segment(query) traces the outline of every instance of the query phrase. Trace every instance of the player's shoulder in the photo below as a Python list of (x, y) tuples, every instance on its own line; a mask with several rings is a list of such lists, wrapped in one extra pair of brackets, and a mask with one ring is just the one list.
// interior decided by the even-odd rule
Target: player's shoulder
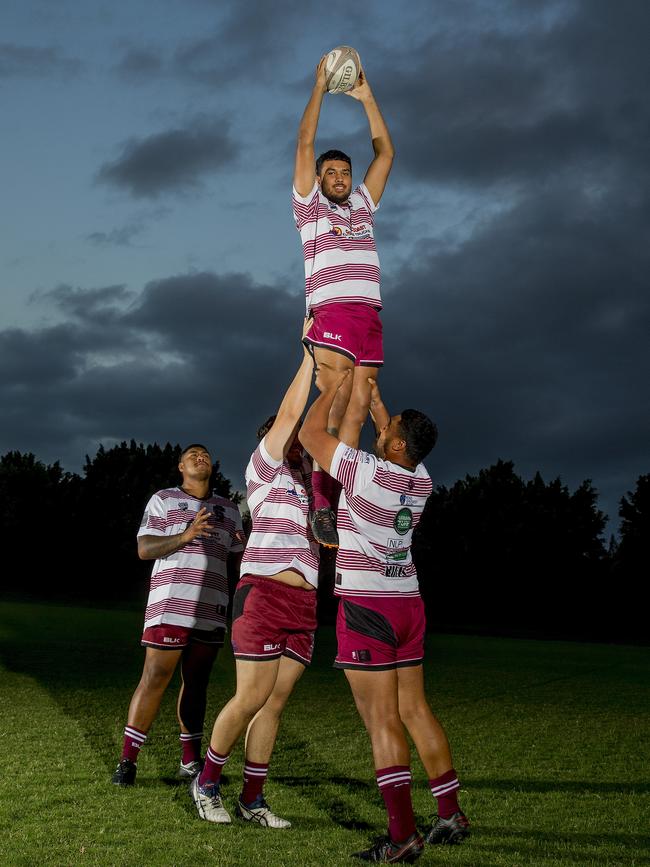
[(178, 486), (158, 490), (151, 496), (156, 497), (164, 501), (173, 499), (177, 499), (184, 494)]
[(237, 506), (229, 499), (220, 495), (213, 493), (207, 501), (209, 505), (216, 506), (225, 510), (238, 511)]

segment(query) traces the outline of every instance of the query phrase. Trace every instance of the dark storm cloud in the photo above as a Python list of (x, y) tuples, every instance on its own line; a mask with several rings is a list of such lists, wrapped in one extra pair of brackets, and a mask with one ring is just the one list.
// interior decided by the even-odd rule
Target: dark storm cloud
[(0, 78), (27, 78), (47, 76), (58, 76), (68, 77), (76, 74), (82, 69), (82, 64), (78, 59), (66, 57), (58, 48), (52, 47), (29, 46), (6, 43), (0, 43)]
[(646, 202), (611, 193), (599, 202), (578, 189), (560, 187), (539, 191), (533, 205), (528, 199), (481, 227), (466, 243), (447, 248), (421, 241), (412, 265), (399, 270), (399, 278), (386, 290), (387, 352), (386, 381), (402, 403), (424, 404), (438, 419), (441, 431), (436, 470), (449, 481), (501, 458), (514, 458), (528, 474), (540, 469), (549, 477), (560, 474), (572, 484), (593, 476), (612, 515), (622, 474), (631, 486), (636, 475), (650, 468), (650, 410), (646, 386), (650, 362), (650, 297), (647, 289), (650, 258)]
[[(486, 186), (508, 178), (518, 182), (578, 171), (591, 179), (612, 164), (645, 164), (650, 140), (650, 105), (647, 100), (650, 66), (646, 35), (650, 27), (650, 5), (631, 0), (616, 5), (604, 0), (589, 0), (564, 5), (564, 15), (556, 15), (551, 25), (535, 14), (507, 25), (512, 11), (503, 3), (501, 18), (469, 20), (459, 27), (459, 17), (442, 19), (416, 51), (408, 52), (399, 44), (381, 50), (386, 62), (369, 68), (369, 77), (395, 136), (400, 168), (421, 180)], [(364, 138), (365, 130), (352, 139)]]
[(11, 449), (30, 450), (49, 462), (59, 457), (67, 468), (77, 468), (88, 450), (93, 454), (99, 442), (134, 438), (145, 441), (208, 440), (236, 485), (241, 485), (244, 466), (254, 445), (254, 433), (261, 418), (275, 410), (302, 355), (300, 343), (302, 302), (273, 285), (261, 286), (243, 274), (221, 275), (201, 273), (171, 277), (148, 284), (136, 299), (121, 285), (86, 291), (63, 285), (40, 297), (54, 305), (70, 321), (35, 330), (18, 329), (0, 332), (0, 398), (4, 409), (0, 453)]
[(201, 116), (194, 119), (186, 127), (173, 129), (138, 139), (134, 138), (123, 143), (118, 158), (101, 166), (97, 176), (98, 180), (126, 190), (136, 198), (155, 198), (164, 193), (172, 192), (181, 193), (197, 188), (205, 175), (212, 173), (231, 163), (236, 157), (236, 146), (230, 135), (228, 122), (220, 119), (209, 119)]

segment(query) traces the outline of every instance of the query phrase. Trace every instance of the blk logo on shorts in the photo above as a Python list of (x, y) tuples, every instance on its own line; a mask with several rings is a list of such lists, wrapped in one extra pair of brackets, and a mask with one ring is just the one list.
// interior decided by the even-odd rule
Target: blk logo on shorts
[(362, 663), (366, 663), (370, 662), (371, 658), (371, 654), (369, 650), (364, 649), (362, 650), (356, 650), (352, 651), (351, 655), (353, 660)]
[(325, 333), (324, 331), (324, 337), (331, 340), (341, 342), (342, 338), (342, 334), (334, 334), (330, 332), (326, 331)]
[(180, 643), (181, 639), (177, 637), (175, 638), (167, 636), (163, 636), (163, 642), (165, 643), (172, 644), (176, 644)]

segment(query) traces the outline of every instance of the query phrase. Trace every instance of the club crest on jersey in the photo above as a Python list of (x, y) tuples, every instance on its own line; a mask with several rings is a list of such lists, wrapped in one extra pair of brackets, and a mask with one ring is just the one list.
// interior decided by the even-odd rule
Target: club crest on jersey
[(183, 511), (187, 511), (188, 509), (188, 503), (184, 501), (182, 501), (178, 503), (178, 508)]
[(412, 491), (413, 490), (415, 486), (415, 482), (411, 479), (409, 479), (408, 484), (408, 489)]
[(307, 493), (305, 488), (289, 487), (288, 486), (287, 491), (288, 495), (296, 496), (301, 504), (308, 504), (308, 500)]
[(405, 507), (399, 510), (395, 516), (393, 524), (395, 531), (400, 535), (406, 535), (412, 527), (413, 523), (413, 516), (411, 510)]
[(416, 499), (403, 493), (400, 497), (400, 504), (403, 505), (411, 506), (416, 504)]

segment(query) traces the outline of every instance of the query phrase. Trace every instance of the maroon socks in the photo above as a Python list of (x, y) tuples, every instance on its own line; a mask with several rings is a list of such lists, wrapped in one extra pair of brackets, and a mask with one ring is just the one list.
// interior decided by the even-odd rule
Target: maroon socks
[(203, 732), (193, 733), (180, 733), (180, 740), (182, 751), (182, 763), (187, 765), (192, 762), (200, 760), (201, 756), (201, 748)]
[(209, 747), (206, 754), (204, 766), (198, 781), (200, 786), (219, 784), (223, 768), (230, 755), (222, 755), (215, 752)]
[(457, 798), (457, 792), (459, 788), (459, 782), (455, 771), (453, 768), (437, 778), (429, 780), (429, 785), (433, 796), (437, 799), (438, 807), (438, 814), (440, 818), (447, 819), (460, 810)]
[(121, 759), (127, 759), (136, 764), (140, 750), (147, 738), (147, 734), (131, 726), (126, 725), (124, 731), (123, 747)]
[(389, 834), (393, 842), (401, 843), (408, 839), (416, 830), (411, 798), (411, 774), (409, 766), (393, 766), (376, 770), (377, 783), (383, 798), (388, 816), (388, 826)]
[(263, 789), (268, 773), (269, 765), (245, 760), (243, 779), (243, 786), (240, 800), (245, 806), (249, 806), (254, 802), (262, 795)]
[(341, 488), (340, 483), (323, 470), (316, 470), (312, 472), (311, 480), (312, 490), (312, 509), (316, 511), (322, 508), (328, 508), (337, 509)]

